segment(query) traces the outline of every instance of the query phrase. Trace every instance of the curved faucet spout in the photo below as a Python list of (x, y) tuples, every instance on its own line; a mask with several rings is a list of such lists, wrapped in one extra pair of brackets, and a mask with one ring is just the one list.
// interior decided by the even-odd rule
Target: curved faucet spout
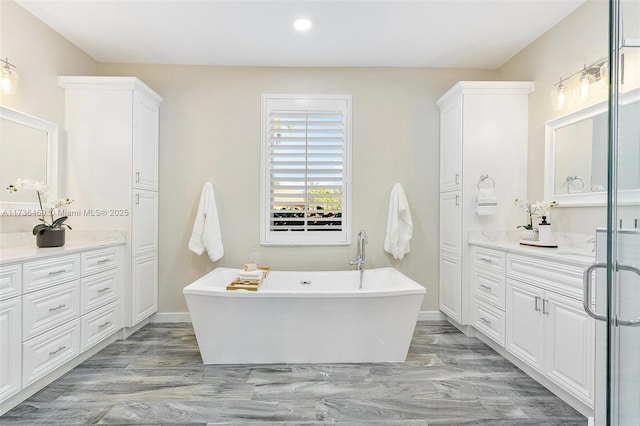
[(349, 261), (350, 266), (355, 266), (359, 270), (363, 270), (365, 261), (365, 246), (368, 242), (368, 238), (365, 230), (360, 230), (357, 235), (357, 250), (356, 259)]

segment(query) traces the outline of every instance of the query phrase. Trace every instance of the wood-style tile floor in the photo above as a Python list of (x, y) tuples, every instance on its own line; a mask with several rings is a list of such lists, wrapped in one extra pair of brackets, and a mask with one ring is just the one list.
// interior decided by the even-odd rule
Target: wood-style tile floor
[(197, 424), (249, 425), (266, 424), (309, 425), (337, 423), (351, 425), (586, 425), (588, 420), (477, 339), (466, 337), (450, 325), (417, 323), (407, 363), (240, 365), (228, 366), (202, 365), (192, 326), (184, 323), (149, 324), (127, 340), (117, 341), (0, 418), (0, 425), (23, 424)]

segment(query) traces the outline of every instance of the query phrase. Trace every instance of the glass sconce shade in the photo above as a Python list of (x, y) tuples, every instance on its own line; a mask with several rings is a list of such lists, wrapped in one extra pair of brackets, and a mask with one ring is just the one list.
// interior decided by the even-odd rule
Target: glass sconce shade
[(11, 95), (15, 94), (17, 85), (18, 84), (19, 76), (15, 69), (11, 69), (11, 67), (16, 68), (8, 62), (8, 59), (2, 60), (0, 58), (0, 62), (5, 62), (1, 69), (0, 80), (0, 86), (3, 93)]
[(566, 90), (564, 85), (561, 81), (556, 87), (555, 85), (551, 93), (551, 97), (553, 109), (557, 110), (561, 110), (564, 108), (566, 99)]

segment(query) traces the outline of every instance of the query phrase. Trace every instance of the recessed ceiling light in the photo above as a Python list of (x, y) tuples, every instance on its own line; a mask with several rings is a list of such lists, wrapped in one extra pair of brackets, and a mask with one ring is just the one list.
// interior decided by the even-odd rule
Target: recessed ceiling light
[(310, 29), (312, 25), (311, 21), (308, 19), (304, 18), (300, 18), (294, 21), (294, 26), (297, 30), (302, 31), (306, 31)]

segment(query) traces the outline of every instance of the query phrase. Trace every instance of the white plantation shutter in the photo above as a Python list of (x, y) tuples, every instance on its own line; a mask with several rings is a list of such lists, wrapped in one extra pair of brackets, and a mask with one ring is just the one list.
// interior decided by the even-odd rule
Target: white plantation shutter
[(262, 244), (316, 245), (331, 244), (348, 244), (349, 237), (350, 115), (350, 96), (297, 96), (263, 95), (263, 144), (262, 221)]

